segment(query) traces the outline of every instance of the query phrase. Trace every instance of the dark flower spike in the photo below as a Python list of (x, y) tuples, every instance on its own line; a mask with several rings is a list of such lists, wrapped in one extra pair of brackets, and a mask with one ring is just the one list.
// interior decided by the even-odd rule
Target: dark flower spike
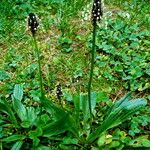
[(60, 84), (58, 84), (56, 90), (56, 95), (59, 100), (60, 100), (63, 95), (62, 89)]
[(92, 18), (93, 24), (96, 24), (97, 21), (100, 21), (103, 14), (102, 4), (102, 0), (94, 0), (92, 11)]
[(38, 21), (36, 20), (38, 20), (35, 14), (34, 13), (30, 13), (28, 17), (28, 26), (32, 34), (34, 35), (37, 30), (37, 29), (39, 25)]

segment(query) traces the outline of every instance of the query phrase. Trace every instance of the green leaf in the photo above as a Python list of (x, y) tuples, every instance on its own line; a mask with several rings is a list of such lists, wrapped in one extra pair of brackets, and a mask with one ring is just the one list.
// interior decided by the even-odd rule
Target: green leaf
[(6, 138), (3, 138), (1, 141), (9, 143), (14, 141), (18, 141), (23, 140), (27, 137), (23, 135), (21, 135), (15, 134), (17, 135), (13, 135)]
[(3, 71), (0, 71), (0, 81), (6, 80), (6, 79), (10, 78), (10, 75), (7, 73)]
[(84, 123), (85, 125), (90, 117), (90, 112), (89, 107), (88, 98), (87, 94), (82, 94), (81, 96), (80, 94), (80, 98), (81, 108), (82, 112), (83, 112)]
[(31, 125), (32, 124), (28, 121), (24, 121), (21, 123), (21, 127), (25, 128), (29, 128)]
[(63, 51), (67, 53), (73, 52), (71, 51), (74, 50), (70, 47), (71, 48), (64, 48)]
[(76, 127), (76, 124), (73, 119), (69, 114), (65, 113), (66, 114), (61, 114), (61, 119), (58, 120), (54, 122), (48, 124), (44, 127), (43, 128), (43, 134), (45, 137), (49, 137), (55, 135), (57, 135), (63, 133), (67, 131), (71, 131), (75, 136), (78, 136), (78, 131)]
[(74, 144), (74, 145), (78, 144), (78, 140), (76, 138), (66, 137), (63, 139), (63, 143), (61, 144), (67, 145)]
[(3, 146), (1, 140), (0, 143), (0, 149), (3, 150)]
[(107, 102), (109, 99), (106, 93), (104, 92), (98, 92), (97, 95), (97, 102)]
[(39, 127), (42, 127), (46, 125), (49, 120), (50, 122), (50, 118), (48, 114), (45, 114), (41, 115), (41, 117), (36, 121), (38, 122), (36, 122)]
[(99, 147), (101, 147), (105, 145), (106, 137), (106, 135), (104, 134), (99, 137), (101, 138), (99, 138), (97, 143)]
[(36, 123), (36, 121), (38, 117), (39, 112), (37, 111), (36, 110), (34, 107), (28, 107), (26, 108), (27, 114), (27, 121), (30, 122), (30, 125), (35, 125)]
[(21, 73), (28, 76), (34, 74), (38, 67), (38, 65), (33, 63), (34, 64), (29, 65), (26, 69), (25, 67), (25, 70)]
[(42, 104), (46, 111), (53, 116), (55, 120), (58, 120), (62, 118), (63, 114), (66, 114), (65, 110), (64, 110), (56, 105), (46, 98), (43, 98), (41, 101)]
[(13, 107), (15, 111), (20, 119), (20, 120), (25, 121), (26, 121), (28, 116), (27, 117), (27, 112), (25, 107), (21, 102), (21, 101), (17, 99), (13, 99)]
[[(0, 126), (0, 138), (1, 138), (5, 135), (2, 133), (3, 129), (2, 126)], [(4, 123), (1, 119), (0, 121), (0, 125), (4, 124)]]
[(110, 108), (106, 114), (106, 117), (101, 126), (96, 129), (95, 132), (94, 132), (89, 136), (87, 140), (89, 144), (90, 143), (94, 141), (94, 140), (100, 136), (100, 134), (107, 130), (120, 124), (126, 120), (133, 114), (137, 112), (141, 107), (146, 105), (147, 103), (148, 102), (144, 99), (138, 99), (130, 100), (128, 99), (130, 95), (129, 94), (120, 100), (114, 103), (111, 108)]
[(40, 139), (36, 138), (34, 138), (33, 141), (33, 147), (37, 147), (39, 145), (40, 141)]
[(10, 121), (17, 127), (18, 125), (17, 120), (12, 109), (11, 110), (11, 105), (5, 100), (2, 101), (3, 103), (0, 102), (0, 111), (4, 112), (5, 113), (9, 116)]
[(150, 148), (150, 139), (149, 141), (148, 136), (141, 136), (137, 138), (133, 140), (132, 140), (129, 142), (129, 146), (136, 147), (143, 147)]
[(66, 100), (66, 101), (71, 102), (72, 102), (73, 98), (71, 92), (70, 94), (68, 90), (63, 90), (63, 95)]
[(37, 150), (50, 150), (50, 147), (46, 146), (41, 146), (37, 147)]
[[(90, 117), (90, 112), (89, 108), (88, 95), (85, 93), (81, 94), (80, 95), (80, 107), (83, 113), (84, 123), (85, 125), (86, 123)], [(96, 99), (96, 95), (97, 97), (96, 92), (92, 92), (91, 95), (91, 107), (93, 115), (95, 113)]]
[(67, 145), (68, 146), (61, 144), (60, 143), (59, 148), (62, 150), (72, 150), (72, 147), (70, 147)]
[(11, 149), (12, 150), (20, 150), (23, 144), (23, 141), (17, 141), (13, 146)]
[(90, 150), (99, 150), (99, 148), (97, 147), (92, 147), (92, 149)]
[(96, 92), (92, 92), (91, 95), (91, 108), (93, 115), (95, 110), (96, 105), (97, 93)]
[(46, 136), (50, 136), (59, 134), (69, 130), (70, 131), (76, 136), (78, 136), (78, 132), (75, 121), (74, 121), (73, 117), (70, 117), (72, 116), (67, 113), (69, 112), (67, 112), (61, 108), (60, 108), (54, 104), (49, 100), (45, 98), (41, 100), (41, 102), (43, 106), (46, 110), (49, 113), (53, 116), (55, 121), (52, 123), (46, 125), (43, 129), (43, 134)]
[(29, 131), (29, 135), (30, 139), (32, 139), (36, 138), (40, 136), (42, 136), (43, 132), (41, 128), (38, 127), (37, 129), (33, 131)]
[(128, 101), (128, 98), (131, 97), (131, 93), (126, 94), (123, 98), (122, 98), (114, 103), (106, 113), (105, 115), (106, 117), (117, 108), (124, 102)]
[(79, 125), (80, 119), (79, 121), (80, 117), (80, 100), (79, 95), (73, 95), (73, 99), (75, 108), (74, 115), (75, 113), (75, 120), (77, 124), (78, 127)]
[(13, 95), (14, 98), (21, 101), (23, 97), (23, 86), (19, 84), (16, 84), (14, 88)]
[(109, 144), (109, 149), (116, 148), (116, 149), (120, 146), (120, 142), (118, 141), (112, 141), (110, 145)]
[(21, 125), (24, 129), (25, 128), (29, 128), (31, 126), (35, 125), (36, 126), (38, 118), (39, 111), (38, 111), (33, 107), (29, 107), (25, 108), (26, 110), (25, 109), (25, 114), (22, 115), (25, 115), (23, 121), (22, 119), (23, 123), (22, 121)]

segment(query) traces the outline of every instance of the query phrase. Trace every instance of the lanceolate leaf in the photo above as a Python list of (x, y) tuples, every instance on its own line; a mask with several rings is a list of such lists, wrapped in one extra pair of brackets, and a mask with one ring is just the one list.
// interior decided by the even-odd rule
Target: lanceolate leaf
[(27, 120), (31, 123), (29, 124), (34, 125), (38, 117), (39, 112), (33, 107), (28, 107), (26, 108), (27, 114)]
[(9, 104), (6, 100), (1, 101), (4, 103), (1, 103), (0, 101), (0, 111), (1, 111), (5, 113), (9, 116), (10, 121), (17, 127), (17, 119), (16, 119), (14, 114), (12, 110), (10, 105)]
[(24, 141), (17, 141), (13, 146), (11, 149), (12, 150), (20, 150), (22, 146), (23, 142)]
[[(88, 96), (87, 94), (81, 94), (80, 97), (80, 103), (81, 109), (83, 113), (84, 123), (86, 123), (90, 117), (90, 113), (89, 107)], [(94, 112), (96, 104), (96, 94), (97, 93), (93, 92), (91, 94), (91, 110), (92, 112), (91, 113), (95, 114), (94, 113), (96, 112)]]
[(43, 129), (44, 136), (49, 136), (47, 137), (59, 134), (64, 132), (68, 130), (67, 125), (66, 127), (67, 117), (65, 114), (63, 117), (62, 115), (62, 118), (57, 121), (56, 121), (45, 126)]
[(27, 120), (27, 114), (25, 106), (23, 105), (21, 101), (23, 97), (23, 89), (22, 85), (18, 84), (16, 84), (14, 88), (12, 99), (13, 103), (13, 107), (18, 116), (19, 116), (20, 120), (24, 121)]
[(91, 109), (93, 114), (96, 112), (94, 112), (96, 105), (97, 93), (96, 92), (92, 92), (91, 95)]
[(119, 107), (123, 102), (128, 101), (131, 95), (131, 93), (126, 94), (123, 98), (122, 98), (114, 103), (111, 107), (106, 113), (105, 115), (108, 117), (109, 114), (110, 116), (110, 112), (113, 112), (113, 110)]
[(23, 97), (23, 86), (19, 84), (16, 84), (14, 88), (13, 95), (14, 98), (21, 101)]
[(62, 114), (62, 118), (54, 122), (49, 124), (44, 127), (43, 128), (43, 135), (47, 137), (48, 137), (60, 134), (61, 133), (63, 133), (67, 131), (71, 131), (75, 136), (78, 136), (78, 132), (76, 126), (75, 128), (75, 123), (73, 119), (68, 115), (70, 114)]
[(88, 137), (87, 142), (90, 143), (94, 141), (95, 139), (99, 137), (101, 133), (111, 128), (120, 124), (124, 121), (128, 119), (131, 115), (138, 111), (141, 107), (146, 105), (147, 103), (148, 102), (144, 99), (138, 99), (130, 100), (130, 102), (127, 95), (126, 97), (125, 97), (117, 102), (113, 104), (113, 105), (110, 109), (112, 110), (108, 110), (107, 115), (104, 121), (101, 126), (97, 128), (95, 132), (94, 132)]
[(46, 136), (50, 136), (59, 134), (69, 130), (74, 134), (77, 136), (78, 135), (77, 126), (76, 128), (76, 123), (73, 118), (69, 115), (69, 113), (64, 110), (61, 108), (60, 108), (54, 104), (49, 100), (45, 98), (41, 100), (41, 102), (43, 106), (46, 110), (49, 113), (53, 116), (54, 120), (54, 122), (47, 125), (43, 128), (43, 134)]
[(49, 100), (45, 98), (44, 97), (41, 101), (41, 102), (43, 106), (46, 110), (49, 114), (50, 113), (53, 117), (54, 115), (54, 119), (57, 119), (55, 120), (60, 119), (61, 119), (63, 114), (67, 113), (65, 112), (66, 111), (61, 108), (57, 106)]
[(87, 94), (84, 94), (80, 95), (81, 108), (83, 113), (84, 124), (86, 124), (88, 120), (90, 117), (90, 112), (89, 107), (88, 98)]
[(13, 99), (13, 105), (14, 109), (21, 121), (23, 121), (27, 120), (27, 112), (25, 107), (21, 102), (21, 101), (17, 99)]
[(6, 138), (3, 138), (1, 141), (9, 143), (14, 141), (18, 141), (23, 140), (27, 137), (23, 135), (21, 135), (15, 134), (17, 135), (13, 135)]
[(75, 120), (78, 127), (79, 125), (79, 121), (80, 117), (79, 119), (80, 115), (80, 100), (79, 95), (75, 95), (74, 97), (73, 95), (73, 99), (75, 108), (74, 112), (75, 114)]

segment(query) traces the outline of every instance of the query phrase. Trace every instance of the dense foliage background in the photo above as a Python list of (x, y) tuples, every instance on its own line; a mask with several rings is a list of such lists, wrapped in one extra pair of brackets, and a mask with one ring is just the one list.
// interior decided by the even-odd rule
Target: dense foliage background
[[(96, 100), (95, 115), (93, 119), (92, 126), (93, 130), (97, 127), (97, 123), (103, 121), (105, 112), (109, 107), (126, 93), (132, 91), (135, 98), (140, 97), (147, 99), (148, 104), (121, 125), (107, 131), (96, 141), (89, 146), (80, 142), (70, 134), (66, 132), (60, 135), (52, 137), (54, 133), (49, 131), (49, 136), (43, 135), (47, 130), (47, 126), (41, 132), (42, 122), (50, 123), (48, 114), (40, 107), (40, 93), (38, 79), (38, 68), (37, 59), (31, 34), (28, 29), (26, 19), (30, 12), (36, 13), (40, 21), (40, 25), (36, 35), (39, 48), (41, 52), (40, 58), (42, 62), (42, 73), (46, 97), (48, 97), (56, 104), (63, 107), (68, 111), (72, 111), (74, 97), (79, 93), (87, 93), (87, 85), (89, 78), (90, 53), (92, 45), (92, 36), (91, 13), (92, 4), (90, 0), (1, 0), (0, 11), (0, 91), (0, 111), (0, 149), (11, 149), (15, 150), (20, 149), (30, 149), (30, 148), (42, 150), (47, 149), (87, 149), (87, 147), (92, 150), (105, 149), (135, 149), (137, 148), (146, 149), (150, 148), (149, 134), (150, 130), (150, 110), (149, 105), (150, 97), (149, 93), (150, 89), (150, 42), (149, 40), (150, 32), (149, 28), (150, 20), (149, 12), (150, 8), (150, 3), (146, 0), (130, 0), (126, 1), (120, 0), (106, 0), (104, 7), (104, 16), (98, 27), (96, 41), (96, 54), (93, 84), (92, 83), (93, 97), (96, 95)], [(20, 105), (23, 111), (27, 106), (28, 118), (30, 123), (37, 122), (33, 124), (30, 131), (28, 122), (24, 122), (18, 127), (15, 126), (16, 120), (21, 119), (25, 116), (19, 110)], [(60, 101), (56, 95), (58, 85), (61, 85), (63, 96)], [(23, 104), (13, 104), (13, 98), (21, 100)], [(62, 111), (64, 117), (57, 125), (65, 123), (66, 114)], [(81, 130), (81, 135), (86, 137), (88, 133)], [(88, 116), (85, 111), (81, 116), (87, 115), (84, 119), (88, 120)], [(9, 117), (14, 119), (12, 125), (9, 121)], [(84, 126), (85, 122), (80, 120), (80, 124)], [(16, 113), (13, 115), (13, 109), (17, 109)], [(37, 115), (40, 115), (40, 119), (36, 121)], [(55, 123), (52, 128), (57, 127)], [(86, 125), (85, 131), (89, 128)], [(39, 124), (40, 128), (35, 128)], [(16, 107), (11, 110), (10, 107)], [(28, 134), (28, 138), (24, 137)], [(6, 107), (5, 111), (2, 110)]]

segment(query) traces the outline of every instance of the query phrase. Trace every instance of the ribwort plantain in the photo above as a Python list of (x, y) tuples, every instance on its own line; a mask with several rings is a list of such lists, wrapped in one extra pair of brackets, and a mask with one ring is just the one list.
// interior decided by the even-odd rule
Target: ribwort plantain
[(39, 25), (38, 18), (34, 13), (30, 13), (28, 17), (28, 26), (32, 34), (33, 38), (33, 42), (35, 47), (35, 51), (37, 55), (38, 62), (39, 74), (39, 82), (40, 86), (41, 98), (44, 98), (43, 82), (42, 75), (42, 70), (40, 56), (40, 52), (38, 48), (38, 44), (37, 43), (35, 34)]
[(98, 23), (101, 19), (103, 14), (102, 3), (102, 1), (100, 0), (94, 0), (93, 4), (92, 13), (91, 12), (92, 16), (91, 18), (93, 27), (92, 35), (93, 33), (92, 40), (92, 47), (91, 56), (91, 60), (90, 64), (91, 62), (90, 74), (88, 86), (88, 96), (89, 106), (90, 114), (92, 114), (91, 105), (91, 89), (93, 74), (94, 67), (95, 51), (95, 45), (96, 35), (97, 21)]

